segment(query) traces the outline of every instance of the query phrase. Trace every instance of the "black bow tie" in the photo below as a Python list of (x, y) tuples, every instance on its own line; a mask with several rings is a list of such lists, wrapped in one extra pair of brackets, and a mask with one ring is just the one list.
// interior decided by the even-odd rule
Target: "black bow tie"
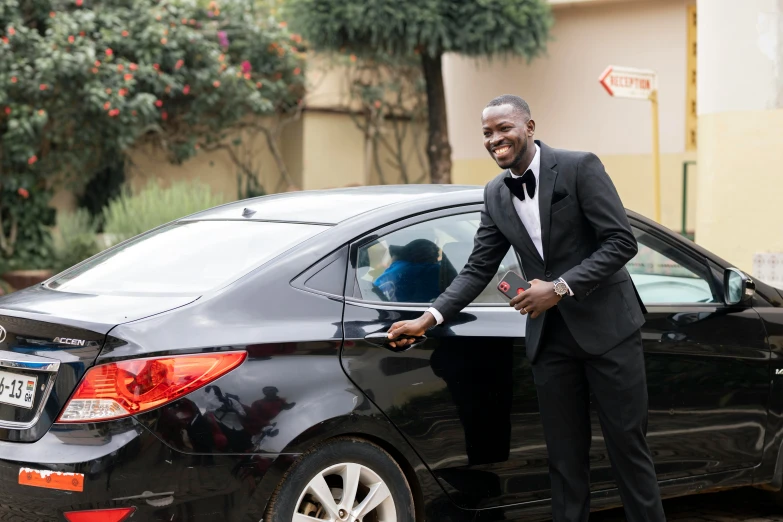
[(534, 173), (530, 169), (525, 172), (523, 176), (519, 177), (508, 176), (503, 180), (513, 195), (517, 197), (520, 201), (525, 201), (525, 190), (523, 189), (523, 185), (526, 187), (527, 193), (531, 199), (534, 197), (536, 189), (536, 179)]

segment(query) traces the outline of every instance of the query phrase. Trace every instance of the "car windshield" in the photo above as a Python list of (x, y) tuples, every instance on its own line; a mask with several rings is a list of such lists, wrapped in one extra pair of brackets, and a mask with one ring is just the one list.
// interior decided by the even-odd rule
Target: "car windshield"
[(199, 295), (226, 285), (268, 260), (329, 227), (302, 224), (246, 221), (208, 221), (204, 220), (170, 224), (135, 238), (113, 249), (107, 250), (75, 269), (67, 271), (49, 284), (49, 288), (67, 292), (109, 295)]

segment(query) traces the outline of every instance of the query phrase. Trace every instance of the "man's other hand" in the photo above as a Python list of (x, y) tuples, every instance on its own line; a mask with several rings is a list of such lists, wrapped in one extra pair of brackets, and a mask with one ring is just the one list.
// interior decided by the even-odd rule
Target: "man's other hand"
[(512, 306), (523, 315), (528, 314), (534, 319), (544, 312), (558, 303), (561, 298), (554, 291), (554, 283), (535, 279), (530, 281), (531, 287), (513, 298), (510, 302), (510, 306)]
[[(407, 335), (415, 337), (420, 337), (431, 327), (435, 325), (436, 321), (433, 315), (426, 311), (423, 315), (414, 320), (401, 321), (393, 324), (388, 331), (388, 339), (396, 339), (402, 335)], [(414, 343), (415, 339), (398, 339), (389, 343), (389, 346), (403, 348)]]

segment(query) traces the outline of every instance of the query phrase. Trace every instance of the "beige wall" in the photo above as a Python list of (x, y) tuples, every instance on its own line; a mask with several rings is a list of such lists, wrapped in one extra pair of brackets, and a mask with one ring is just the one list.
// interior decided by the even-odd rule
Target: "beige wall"
[(779, 209), (783, 189), (780, 173), (783, 160), (783, 4), (777, 0), (743, 0), (742, 10), (731, 0), (699, 0), (698, 32), (699, 36), (699, 156), (700, 171), (696, 241), (752, 274), (754, 253), (783, 252), (783, 224)]
[(659, 74), (661, 153), (683, 153), (685, 140), (686, 7), (689, 0), (653, 0), (578, 6), (556, 9), (553, 41), (549, 43), (547, 55), (528, 64), (520, 58), (490, 62), (449, 55), (444, 66), (449, 116), (449, 128), (455, 159), (480, 158), (486, 155), (480, 136), (480, 115), (485, 104), (495, 96), (505, 93), (518, 94), (528, 101), (537, 124), (537, 137), (554, 146), (595, 152), (600, 155), (615, 154), (651, 154), (651, 105), (645, 101), (611, 98), (598, 83), (599, 76), (609, 64), (654, 69)]
[[(129, 155), (130, 162), (126, 170), (126, 178), (133, 188), (138, 188), (144, 185), (150, 180), (160, 180), (164, 183), (182, 180), (198, 180), (210, 185), (216, 193), (220, 193), (228, 200), (234, 200), (239, 196), (237, 180), (239, 169), (226, 151), (201, 152), (180, 165), (170, 164), (163, 150), (149, 145), (136, 147)], [(260, 132), (246, 133), (241, 134), (242, 143), (234, 148), (235, 153), (242, 162), (256, 172), (265, 192), (276, 192), (288, 190), (288, 183), (281, 178), (274, 159), (268, 149), (264, 135)], [(281, 144), (283, 156), (290, 161), (296, 157), (300, 142), (296, 137), (301, 131), (301, 120), (290, 124), (286, 127)], [(299, 185), (301, 181), (298, 171), (290, 169), (294, 184)]]
[[(651, 111), (649, 102), (611, 98), (597, 82), (600, 74), (609, 64), (654, 69), (659, 75), (661, 169), (662, 183), (662, 223), (679, 231), (681, 217), (682, 161), (696, 159), (694, 154), (685, 154), (686, 65), (687, 5), (694, 3), (688, 0), (645, 0), (605, 2), (587, 0), (580, 2), (555, 2), (553, 37), (547, 55), (528, 64), (522, 59), (487, 61), (448, 55), (445, 70), (450, 133), (454, 154), (454, 182), (484, 183), (498, 172), (483, 146), (480, 131), (480, 114), (485, 104), (495, 96), (505, 93), (519, 94), (529, 102), (537, 126), (536, 137), (553, 146), (594, 152), (600, 156), (617, 186), (625, 205), (648, 216), (653, 216)], [(695, 167), (690, 167), (689, 226), (690, 231), (695, 223)]]

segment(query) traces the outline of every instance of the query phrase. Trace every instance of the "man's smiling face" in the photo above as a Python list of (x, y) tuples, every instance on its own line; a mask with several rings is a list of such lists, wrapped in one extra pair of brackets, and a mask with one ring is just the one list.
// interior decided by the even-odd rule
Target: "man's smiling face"
[(482, 115), (482, 123), (485, 147), (499, 166), (504, 169), (509, 168), (516, 174), (523, 174), (515, 171), (526, 168), (532, 159), (535, 148), (532, 144), (535, 125), (534, 121), (526, 118), (522, 113), (511, 105), (492, 106), (485, 108)]

